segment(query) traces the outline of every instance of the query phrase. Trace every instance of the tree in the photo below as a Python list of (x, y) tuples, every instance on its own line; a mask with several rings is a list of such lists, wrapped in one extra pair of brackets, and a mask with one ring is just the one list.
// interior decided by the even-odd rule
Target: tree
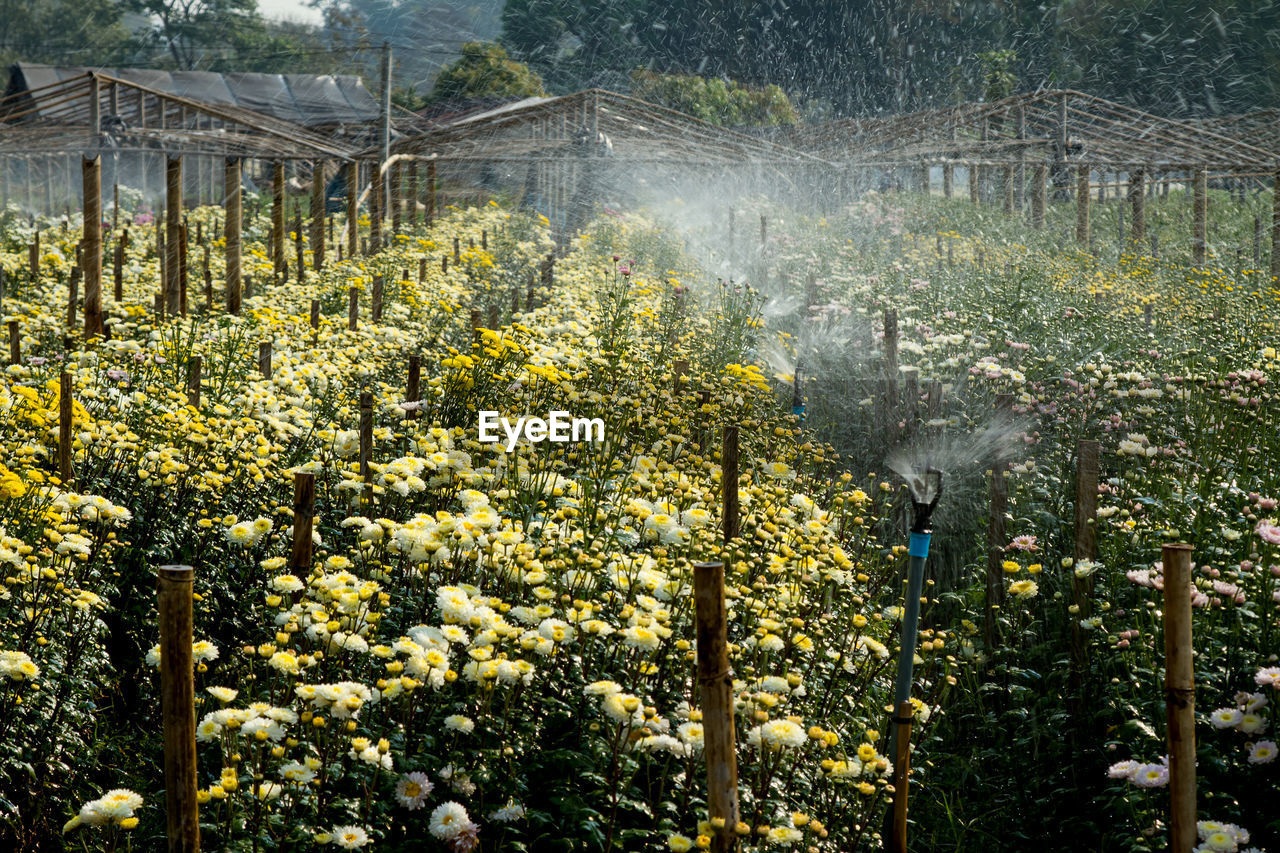
[(66, 64), (100, 65), (120, 61), (130, 55), (130, 36), (122, 21), (124, 9), (119, 0), (0, 0), (0, 64), (7, 65), (15, 61)]
[(153, 40), (166, 48), (178, 69), (189, 70), (195, 68), (202, 55), (202, 47), (212, 44), (222, 46), (233, 40), (247, 28), (261, 29), (262, 23), (257, 14), (257, 0), (127, 0), (131, 9), (153, 18), (155, 23), (150, 33)]
[(665, 75), (639, 69), (631, 74), (632, 94), (641, 99), (677, 110), (720, 126), (775, 126), (796, 124), (797, 114), (786, 94), (776, 84), (760, 88), (746, 87), (734, 81), (726, 81), (716, 78), (709, 79), (691, 75)]
[(522, 97), (546, 95), (541, 78), (526, 65), (512, 60), (501, 46), (495, 43), (469, 42), (462, 46), (462, 57), (439, 73), (428, 102), (481, 97)]

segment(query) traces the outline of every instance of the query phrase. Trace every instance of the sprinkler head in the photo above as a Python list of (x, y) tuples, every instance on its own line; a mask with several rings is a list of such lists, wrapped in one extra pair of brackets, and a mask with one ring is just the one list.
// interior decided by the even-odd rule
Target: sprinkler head
[(914, 522), (910, 532), (925, 534), (931, 532), (931, 516), (938, 503), (942, 492), (943, 482), (943, 475), (940, 469), (929, 467), (925, 473), (925, 480), (932, 476), (936, 478), (936, 487), (932, 490), (932, 498), (927, 502), (916, 500), (914, 490), (912, 503), (914, 512)]

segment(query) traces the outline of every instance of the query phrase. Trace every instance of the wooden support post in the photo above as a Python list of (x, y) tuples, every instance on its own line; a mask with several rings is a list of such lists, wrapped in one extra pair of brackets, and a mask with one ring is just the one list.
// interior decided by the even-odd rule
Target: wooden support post
[[(406, 389), (406, 402), (416, 404), (420, 401), (421, 354), (414, 353), (409, 356)], [(420, 413), (416, 405), (407, 411), (407, 419), (416, 419)]]
[(716, 853), (727, 853), (738, 850), (736, 826), (739, 821), (738, 783), (732, 678), (729, 666), (723, 562), (706, 562), (694, 564), (694, 586), (698, 693), (703, 716), (704, 752), (707, 763), (708, 787), (707, 803), (710, 819), (723, 821), (723, 826), (714, 832), (710, 849)]
[(481, 337), (482, 317), (479, 309), (470, 309), (470, 325), (472, 332), (473, 341), (479, 341)]
[(190, 357), (187, 363), (187, 385), (188, 405), (198, 408), (200, 404), (200, 398), (202, 375), (202, 356), (195, 355)]
[(318, 271), (323, 268), (325, 257), (326, 185), (326, 161), (320, 160), (314, 163), (313, 168), (310, 205), (310, 231), (309, 238), (313, 255), (312, 260), (313, 268)]
[(1167, 713), (1169, 784), (1170, 794), (1170, 851), (1190, 851), (1197, 843), (1196, 776), (1196, 743), (1194, 725), (1194, 694), (1191, 605), (1191, 545), (1176, 543), (1162, 546), (1164, 614), (1165, 668), (1165, 694)]
[(291, 571), (303, 577), (309, 575), (313, 546), (313, 525), (315, 498), (315, 474), (298, 472), (294, 476), (293, 525), (292, 545), (289, 566)]
[[(1195, 170), (1193, 181), (1193, 229), (1192, 244), (1193, 266), (1205, 266), (1207, 254), (1207, 170), (1203, 167)], [(1280, 206), (1276, 207), (1277, 233), (1280, 233)], [(1273, 276), (1275, 273), (1275, 261), (1273, 256)]]
[(1146, 238), (1145, 219), (1145, 169), (1138, 168), (1130, 171), (1128, 192), (1132, 213), (1130, 227), (1129, 243), (1132, 251), (1137, 252), (1141, 251)]
[(449, 269), (449, 258), (447, 254), (441, 256), (441, 268), (442, 274), (447, 274)]
[(383, 310), (384, 282), (384, 278), (381, 274), (373, 276), (371, 302), (371, 320), (376, 323), (381, 322)]
[(69, 330), (76, 326), (77, 304), (79, 293), (79, 285), (82, 273), (81, 268), (78, 264), (71, 268), (68, 285), (68, 297), (66, 317), (66, 325)]
[(971, 204), (978, 205), (980, 201), (979, 178), (979, 167), (973, 163), (967, 165), (968, 179), (969, 196)]
[(437, 161), (431, 160), (428, 164), (427, 181), (426, 223), (427, 227), (431, 227), (434, 223), (437, 211)]
[[(1073, 558), (1075, 563), (1096, 558), (1096, 527), (1100, 448), (1100, 443), (1095, 440), (1080, 440), (1077, 445), (1075, 494)], [(1071, 597), (1075, 610), (1071, 622), (1071, 683), (1077, 691), (1086, 687), (1086, 678), (1088, 650), (1085, 634), (1080, 622), (1090, 616), (1090, 595), (1094, 584), (1092, 576), (1078, 577), (1073, 571), (1071, 578)]]
[(210, 257), (210, 246), (206, 243), (201, 247), (202, 255), (202, 276), (204, 288), (205, 306), (205, 312), (211, 312), (213, 308), (213, 301), (214, 295)]
[(21, 360), (20, 337), (20, 329), (18, 320), (9, 320), (7, 324), (8, 329), (9, 347), (9, 364), (14, 365), (19, 364)]
[(306, 279), (306, 273), (304, 239), (302, 229), (302, 220), (300, 206), (295, 202), (295, 214), (292, 231), (294, 240), (296, 280), (300, 284), (304, 284)]
[(179, 292), (179, 310), (182, 316), (187, 316), (188, 310), (188, 225), (184, 217), (178, 233), (178, 270)]
[(1089, 165), (1079, 165), (1077, 171), (1077, 199), (1076, 242), (1087, 249), (1090, 242), (1090, 205), (1091, 199), (1089, 191), (1090, 169)]
[(360, 393), (359, 402), (360, 413), (359, 432), (360, 447), (359, 454), (359, 472), (362, 479), (368, 485), (371, 481), (371, 463), (373, 428), (373, 396), (371, 392), (366, 391)]
[(687, 359), (678, 359), (673, 362), (672, 383), (673, 396), (679, 397), (681, 383), (688, 371), (689, 363)]
[(952, 199), (954, 192), (954, 165), (950, 163), (944, 163), (942, 167), (943, 188), (943, 195), (945, 199)]
[(1003, 198), (1003, 213), (1011, 215), (1014, 211), (1014, 167), (1011, 165), (1004, 165), (1002, 172)]
[(320, 301), (317, 299), (312, 299), (310, 305), (310, 326), (314, 333), (319, 328), (320, 306)]
[(181, 308), (180, 255), (181, 243), (180, 234), (182, 226), (182, 158), (178, 157), (166, 157), (166, 211), (164, 239), (165, 243), (165, 266), (164, 285), (166, 312), (169, 316), (176, 316)]
[[(989, 494), (989, 516), (985, 602), (984, 640), (989, 652), (994, 650), (999, 637), (997, 626), (999, 611), (1005, 601), (1005, 591), (1003, 575), (1003, 560), (1006, 536), (1005, 516), (1007, 509), (1007, 495), (1006, 464), (997, 458), (992, 463)], [(1008, 421), (1013, 400), (1013, 394), (999, 394), (996, 398), (996, 418)]]
[(375, 253), (382, 249), (382, 220), (383, 176), (379, 163), (375, 162), (371, 164), (371, 187), (369, 211), (370, 221), (370, 238), (371, 250)]
[(349, 331), (356, 331), (358, 319), (359, 288), (351, 287), (348, 291), (349, 298), (348, 313), (348, 325)]
[(419, 259), (417, 281), (419, 284), (423, 283), (425, 279), (427, 271), (427, 257), (423, 257)]
[(460, 262), (460, 238), (456, 236), (453, 239), (453, 261), (455, 264)]
[(286, 271), (287, 263), (285, 255), (286, 218), (285, 209), (285, 166), (282, 160), (272, 162), (272, 197), (271, 220), (272, 229), (271, 256), (275, 276), (279, 277)]
[(401, 171), (399, 162), (393, 162), (387, 168), (386, 174), (390, 212), (392, 220), (392, 234), (400, 234), (403, 230), (403, 211), (401, 185)]
[(353, 161), (347, 164), (347, 178), (346, 182), (347, 196), (346, 230), (347, 234), (347, 255), (350, 259), (355, 257), (359, 248), (358, 239), (358, 203), (360, 166), (358, 161)]
[(191, 566), (168, 565), (158, 568), (158, 598), (161, 669), (161, 705), (164, 751), (164, 766), (167, 840), (169, 853), (198, 853), (200, 846), (197, 797), (193, 639), (193, 570)]
[(1033, 168), (1032, 191), (1032, 224), (1035, 229), (1043, 229), (1045, 221), (1047, 167), (1043, 162), (1035, 163)]
[(896, 753), (894, 757), (893, 786), (893, 810), (889, 845), (886, 849), (894, 853), (907, 853), (907, 829), (908, 783), (910, 768), (910, 753), (911, 731), (913, 720), (913, 707), (910, 701), (903, 701), (897, 707), (897, 712), (893, 722), (896, 727)]
[(28, 264), (31, 279), (33, 283), (38, 281), (40, 272), (40, 231), (36, 228), (33, 238), (33, 242), (30, 244), (28, 254)]
[(488, 238), (487, 229), (482, 229), (481, 234), (481, 247), (483, 251), (488, 252)]
[(241, 174), (241, 162), (239, 158), (227, 158), (224, 167), (224, 192), (226, 211), (224, 222), (225, 250), (225, 295), (227, 312), (232, 315), (240, 315), (242, 300), (241, 257), (242, 209)]
[(113, 298), (116, 303), (123, 301), (123, 267), (129, 240), (129, 230), (127, 226), (122, 232), (113, 249)]
[(270, 379), (273, 374), (273, 344), (271, 340), (266, 340), (259, 343), (258, 362), (258, 368), (261, 376), (265, 379)]
[(418, 223), (418, 200), (420, 191), (419, 170), (419, 162), (415, 159), (410, 162), (408, 170), (408, 189), (406, 195), (406, 201), (408, 209), (408, 225), (410, 230), (416, 230)]
[(1270, 274), (1273, 280), (1280, 278), (1280, 171), (1276, 171), (1273, 180), (1273, 202)]
[(739, 535), (739, 505), (738, 482), (739, 456), (739, 426), (734, 425), (723, 427), (722, 440), (722, 499), (723, 539), (726, 544)]
[(84, 333), (86, 340), (93, 336), (101, 336), (104, 332), (102, 308), (102, 221), (101, 198), (101, 156), (82, 159), (83, 206), (83, 240), (84, 302)]
[(70, 490), (74, 474), (72, 462), (73, 446), (73, 377), (63, 369), (60, 373), (59, 396), (59, 422), (58, 467), (59, 474), (64, 490)]
[(1253, 266), (1255, 270), (1261, 270), (1263, 233), (1263, 228), (1261, 216), (1254, 216), (1254, 223), (1253, 254)]

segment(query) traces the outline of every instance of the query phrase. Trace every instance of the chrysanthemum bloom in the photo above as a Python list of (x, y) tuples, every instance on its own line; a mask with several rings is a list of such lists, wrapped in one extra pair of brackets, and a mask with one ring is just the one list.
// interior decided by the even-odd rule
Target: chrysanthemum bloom
[(694, 845), (693, 841), (687, 837), (679, 834), (674, 834), (667, 839), (668, 849), (674, 853), (686, 853), (692, 849)]
[(1258, 741), (1250, 748), (1250, 752), (1248, 758), (1249, 763), (1256, 764), (1260, 764), (1269, 763), (1275, 760), (1277, 756), (1277, 744), (1273, 741)]
[(1221, 708), (1213, 712), (1210, 717), (1210, 721), (1213, 726), (1218, 729), (1224, 729), (1233, 727), (1239, 724), (1243, 718), (1243, 714), (1240, 710), (1232, 708)]
[(1038, 594), (1038, 583), (1028, 580), (1021, 580), (1010, 584), (1008, 591), (1011, 595), (1021, 599), (1029, 599)]
[(214, 686), (206, 688), (207, 692), (222, 703), (228, 703), (234, 700), (238, 696), (238, 691), (230, 688)]
[(430, 816), (429, 827), (431, 834), (435, 837), (446, 841), (455, 837), (473, 825), (464, 807), (455, 801), (449, 801), (437, 807)]
[(793, 747), (803, 746), (807, 739), (807, 733), (801, 725), (786, 719), (768, 721), (761, 726), (760, 737), (762, 742), (772, 748)]
[(406, 808), (412, 811), (422, 807), (434, 788), (434, 784), (424, 772), (414, 771), (404, 775), (398, 782), (396, 788), (396, 797), (398, 802)]
[(1137, 786), (1146, 788), (1161, 787), (1167, 784), (1169, 778), (1168, 767), (1163, 764), (1144, 764), (1139, 770), (1130, 777), (1132, 782)]
[(1267, 667), (1259, 669), (1255, 676), (1255, 682), (1261, 686), (1270, 686), (1280, 691), (1280, 667)]
[(1238, 730), (1247, 734), (1260, 734), (1267, 728), (1268, 722), (1265, 718), (1255, 713), (1244, 713), (1241, 718), (1237, 726)]
[(370, 843), (370, 839), (367, 833), (362, 827), (352, 825), (348, 826), (336, 827), (331, 834), (332, 842), (342, 849), (357, 849)]
[(461, 715), (451, 715), (444, 720), (445, 727), (451, 730), (465, 734), (471, 733), (475, 727), (475, 723), (468, 717)]

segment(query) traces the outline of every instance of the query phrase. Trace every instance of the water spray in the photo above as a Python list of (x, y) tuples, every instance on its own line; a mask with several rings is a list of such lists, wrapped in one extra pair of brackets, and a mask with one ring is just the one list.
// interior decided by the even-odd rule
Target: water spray
[(793, 378), (793, 392), (791, 412), (803, 422), (805, 412), (805, 406), (803, 392), (803, 386), (801, 377), (802, 361), (797, 360)]

